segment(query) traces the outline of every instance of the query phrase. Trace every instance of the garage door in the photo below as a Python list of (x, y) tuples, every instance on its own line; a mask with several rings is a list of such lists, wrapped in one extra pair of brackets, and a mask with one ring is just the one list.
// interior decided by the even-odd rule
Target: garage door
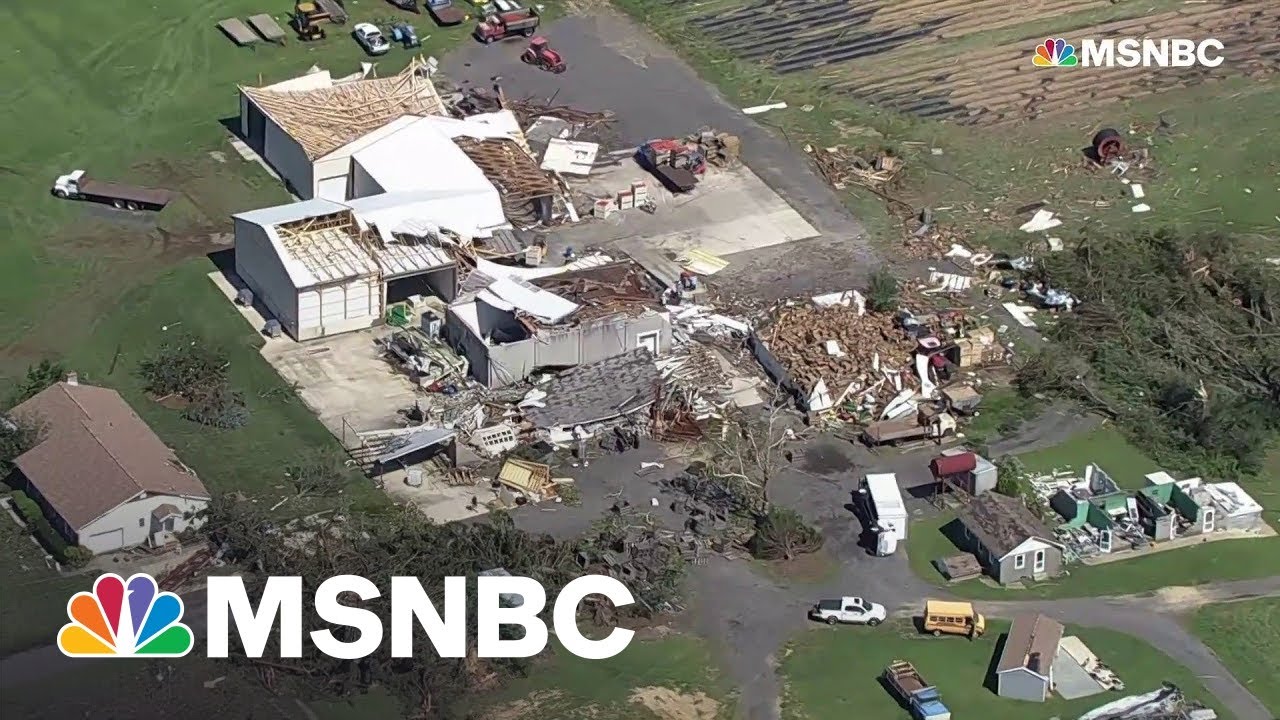
[(328, 200), (340, 202), (347, 200), (347, 193), (348, 179), (345, 174), (341, 176), (320, 179), (317, 184), (317, 197)]
[(97, 533), (90, 535), (87, 542), (83, 543), (92, 550), (99, 553), (116, 549), (123, 547), (125, 543), (124, 538), (124, 528), (118, 528), (113, 530)]

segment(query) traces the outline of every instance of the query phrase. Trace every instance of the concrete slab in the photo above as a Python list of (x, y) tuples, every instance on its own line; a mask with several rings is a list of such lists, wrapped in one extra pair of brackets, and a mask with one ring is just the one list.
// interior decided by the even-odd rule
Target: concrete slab
[(1068, 700), (1072, 700), (1102, 693), (1104, 689), (1094, 678), (1089, 675), (1079, 663), (1060, 647), (1057, 652), (1052, 666), (1052, 670), (1056, 693)]
[(286, 381), (297, 386), (300, 397), (317, 415), (323, 424), (349, 447), (357, 441), (352, 433), (401, 427), (398, 410), (412, 405), (418, 395), (416, 389), (405, 376), (391, 368), (375, 345), (377, 339), (391, 332), (389, 328), (373, 328), (300, 343), (282, 339), (263, 346), (262, 353)]
[[(564, 246), (602, 246), (605, 250), (641, 247), (677, 255), (696, 248), (721, 257), (817, 236), (819, 232), (744, 164), (728, 169), (710, 168), (694, 192), (679, 195), (669, 192), (640, 167), (629, 161), (619, 166), (593, 175), (579, 187), (593, 196), (609, 195), (629, 187), (633, 181), (645, 180), (657, 208), (653, 215), (636, 209), (617, 212), (605, 219), (563, 228), (554, 233), (550, 248), (554, 255)], [(578, 212), (585, 215), (589, 210), (581, 207)]]

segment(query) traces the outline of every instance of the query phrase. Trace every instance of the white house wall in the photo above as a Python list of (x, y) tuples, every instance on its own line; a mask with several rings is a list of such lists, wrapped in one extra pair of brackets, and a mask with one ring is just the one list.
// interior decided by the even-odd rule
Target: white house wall
[(307, 340), (372, 327), (382, 318), (382, 287), (375, 277), (364, 277), (342, 284), (306, 288), (298, 293), (299, 325), (296, 339)]
[(271, 120), (268, 115), (265, 125), (264, 146), (263, 157), (286, 183), (286, 187), (301, 199), (305, 200), (314, 198), (313, 164), (299, 143)]
[(269, 238), (266, 229), (257, 224), (236, 218), (234, 222), (235, 240), (235, 270), (240, 279), (253, 291), (256, 301), (261, 303), (292, 337), (298, 337), (299, 323), (296, 290)]
[(183, 517), (175, 518), (174, 533), (198, 525), (198, 521), (185, 517), (206, 507), (209, 501), (201, 499), (193, 499), (164, 495), (149, 495), (127, 502), (81, 528), (77, 534), (77, 542), (96, 554), (100, 554), (147, 543), (153, 533), (151, 512), (161, 505), (170, 504), (178, 508)]

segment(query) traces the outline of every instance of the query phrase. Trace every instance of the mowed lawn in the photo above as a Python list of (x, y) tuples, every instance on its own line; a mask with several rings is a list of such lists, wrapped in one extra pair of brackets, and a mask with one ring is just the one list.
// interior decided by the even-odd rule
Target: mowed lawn
[[(1033, 703), (998, 697), (994, 691), (993, 669), (1007, 623), (989, 621), (987, 635), (974, 641), (956, 637), (932, 637), (918, 634), (910, 622), (895, 622), (875, 628), (827, 627), (809, 630), (788, 647), (780, 669), (785, 686), (783, 720), (821, 720), (839, 718), (909, 719), (909, 715), (880, 682), (879, 676), (892, 661), (910, 661), (927, 681), (935, 685), (953, 717), (989, 720), (1025, 720), (1029, 718), (1073, 718), (1118, 697), (1105, 693), (1068, 702), (1055, 694), (1046, 703)], [(1157, 690), (1164, 681), (1174, 682), (1190, 697), (1218, 710), (1218, 718), (1230, 719), (1190, 671), (1134, 637), (1111, 631), (1067, 626), (1066, 634), (1077, 636), (1126, 683), (1126, 694)]]
[(733, 694), (716, 673), (709, 650), (701, 640), (685, 635), (667, 635), (658, 639), (635, 640), (618, 656), (604, 660), (586, 660), (573, 656), (558, 645), (552, 656), (538, 659), (530, 668), (528, 677), (515, 681), (475, 703), (472, 716), (508, 720), (530, 717), (556, 718), (562, 720), (592, 720), (605, 717), (620, 720), (652, 720), (657, 717), (678, 720), (727, 720), (736, 714)]
[(1264, 598), (1250, 601), (1206, 606), (1197, 611), (1191, 620), (1193, 631), (1214, 651), (1236, 679), (1247, 687), (1271, 712), (1280, 718), (1280, 638), (1280, 598)]
[[(976, 579), (948, 586), (932, 564), (933, 560), (960, 552), (954, 541), (960, 525), (953, 512), (922, 518), (912, 523), (907, 548), (911, 565), (920, 576), (964, 597), (1001, 599), (1076, 597), (1147, 592), (1172, 585), (1196, 585), (1218, 581), (1246, 579), (1280, 574), (1280, 537), (1225, 540), (1173, 549), (1136, 558), (1099, 565), (1076, 564), (1069, 567), (1070, 575), (1018, 589), (997, 588)], [(1028, 471), (1044, 473), (1069, 469), (1081, 473), (1090, 461), (1099, 465), (1122, 487), (1134, 489), (1144, 486), (1146, 474), (1163, 469), (1128, 442), (1114, 427), (1105, 426), (1050, 448), (1018, 456)], [(1266, 510), (1264, 516), (1274, 527), (1280, 510), (1275, 493), (1267, 490), (1276, 482), (1269, 478), (1240, 482)], [(1167, 469), (1179, 477), (1176, 467)]]

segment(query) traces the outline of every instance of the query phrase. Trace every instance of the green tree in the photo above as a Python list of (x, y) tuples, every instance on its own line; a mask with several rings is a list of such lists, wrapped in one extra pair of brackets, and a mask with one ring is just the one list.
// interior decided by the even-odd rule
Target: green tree
[(871, 273), (868, 280), (867, 303), (869, 309), (875, 312), (891, 312), (897, 310), (899, 306), (899, 283), (890, 271), (884, 268), (879, 268)]
[(66, 375), (66, 368), (59, 362), (43, 359), (38, 364), (29, 366), (23, 379), (14, 390), (9, 399), (9, 407), (15, 406), (25, 401), (52, 385), (64, 379)]

